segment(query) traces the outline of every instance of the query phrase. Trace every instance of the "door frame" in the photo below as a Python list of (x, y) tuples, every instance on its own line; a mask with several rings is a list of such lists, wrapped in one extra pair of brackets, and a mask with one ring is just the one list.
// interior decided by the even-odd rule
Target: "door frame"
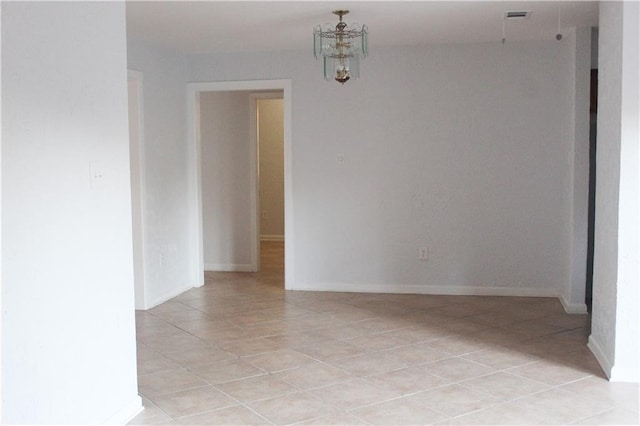
[(140, 71), (127, 69), (128, 95), (128, 108), (132, 107), (130, 103), (132, 83), (136, 102), (136, 123), (129, 123), (130, 133), (132, 124), (137, 127), (137, 137), (134, 139), (130, 137), (129, 141), (131, 188), (132, 234), (134, 281), (135, 309), (144, 310), (149, 309), (146, 284), (145, 251), (146, 234), (145, 229), (145, 197), (146, 193), (144, 139), (143, 73)]
[[(190, 178), (189, 185), (189, 223), (189, 232), (191, 251), (190, 261), (191, 265), (191, 279), (194, 287), (200, 287), (204, 285), (203, 222), (201, 152), (200, 115), (200, 94), (204, 92), (249, 91), (281, 91), (284, 105), (283, 115), (284, 123), (284, 180), (285, 204), (284, 208), (285, 218), (285, 289), (292, 288), (294, 281), (294, 265), (293, 256), (294, 250), (292, 159), (292, 89), (291, 80), (282, 79), (278, 80), (262, 80), (207, 82), (187, 83), (187, 93), (188, 169)], [(253, 135), (254, 140), (251, 144), (250, 177), (253, 188), (251, 190), (251, 217), (258, 221), (259, 217), (257, 162), (257, 136)], [(252, 221), (251, 230), (253, 234), (252, 243), (252, 256), (259, 258), (259, 222)]]

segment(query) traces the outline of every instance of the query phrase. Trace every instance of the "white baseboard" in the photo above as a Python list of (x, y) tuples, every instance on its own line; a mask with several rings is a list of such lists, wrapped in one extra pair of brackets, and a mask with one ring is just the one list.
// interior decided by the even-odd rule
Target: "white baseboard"
[(313, 291), (321, 291), (375, 293), (427, 294), (438, 295), (463, 295), (496, 296), (537, 297), (558, 297), (556, 289), (522, 288), (508, 287), (472, 286), (442, 286), (414, 285), (367, 284), (329, 283), (318, 284), (299, 283), (294, 283), (288, 287), (288, 290)]
[(608, 378), (612, 382), (621, 382), (640, 383), (640, 370), (637, 365), (630, 368), (617, 366), (612, 363), (605, 354), (597, 340), (591, 335), (589, 338), (587, 346), (593, 354)]
[(584, 303), (571, 303), (567, 302), (564, 296), (557, 296), (564, 309), (566, 313), (571, 314), (587, 314), (588, 312), (587, 305)]
[(140, 396), (136, 396), (124, 407), (106, 421), (105, 420), (104, 424), (115, 425), (125, 425), (139, 414), (144, 410), (141, 397)]
[(260, 237), (260, 241), (272, 241), (283, 242), (285, 238), (284, 235), (261, 235)]
[(204, 264), (204, 270), (210, 272), (254, 272), (258, 269), (256, 266), (249, 264)]
[(600, 365), (600, 366), (608, 378), (611, 379), (611, 374), (613, 365), (612, 363), (605, 354), (600, 345), (594, 337), (590, 334), (588, 341), (587, 346), (593, 354)]
[(149, 301), (145, 309), (143, 310), (148, 310), (169, 300), (193, 288), (192, 286), (184, 287), (173, 289), (158, 296)]

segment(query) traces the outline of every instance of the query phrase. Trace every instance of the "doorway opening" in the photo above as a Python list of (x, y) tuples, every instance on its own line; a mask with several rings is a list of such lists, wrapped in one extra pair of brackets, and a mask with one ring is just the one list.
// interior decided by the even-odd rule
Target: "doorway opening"
[[(288, 289), (293, 281), (293, 235), (291, 161), (291, 80), (263, 80), (202, 83), (188, 83), (188, 105), (191, 179), (190, 198), (192, 247), (194, 252), (192, 270), (195, 287), (204, 285), (204, 274), (205, 270), (254, 272), (260, 269), (261, 223), (263, 217), (260, 200), (260, 184), (258, 131), (251, 131), (258, 128), (258, 99), (280, 97), (282, 105), (282, 164), (281, 169), (283, 190), (282, 211), (283, 232), (280, 244), (284, 246), (284, 288)], [(212, 121), (210, 113), (218, 114), (216, 119)]]
[(589, 184), (588, 207), (588, 226), (587, 249), (587, 278), (585, 296), (585, 302), (588, 313), (592, 313), (593, 277), (594, 255), (595, 220), (596, 176), (596, 157), (597, 135), (597, 115), (598, 69), (591, 69), (590, 82), (590, 126), (589, 149)]
[(256, 135), (258, 159), (258, 198), (260, 218), (259, 223), (259, 248), (260, 252), (258, 269), (263, 277), (263, 281), (270, 284), (280, 285), (284, 271), (284, 243), (285, 238), (284, 215), (284, 103), (281, 91), (277, 92), (252, 94), (251, 98), (256, 127), (252, 130)]
[(596, 162), (597, 140), (598, 85), (598, 47), (599, 33), (597, 28), (591, 28), (591, 64), (590, 77), (589, 110), (590, 117), (589, 126), (589, 174), (588, 178), (587, 243), (586, 288), (585, 286), (585, 303), (588, 313), (592, 314), (593, 292), (593, 283), (594, 261), (595, 239), (596, 194), (596, 178), (597, 166)]

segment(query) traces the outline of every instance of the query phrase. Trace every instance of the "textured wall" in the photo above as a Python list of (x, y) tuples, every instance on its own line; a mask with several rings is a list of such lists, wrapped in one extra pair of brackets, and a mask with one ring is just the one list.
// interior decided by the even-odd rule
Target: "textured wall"
[(592, 331), (590, 346), (598, 358), (605, 371), (612, 380), (640, 381), (640, 371), (638, 367), (638, 352), (639, 320), (637, 307), (639, 302), (638, 289), (640, 251), (638, 245), (639, 190), (638, 121), (638, 74), (638, 4), (633, 2), (604, 2), (600, 4), (598, 132), (596, 210)]
[(203, 232), (203, 245), (205, 270), (251, 270), (251, 225), (252, 218), (251, 205), (250, 116), (250, 107), (249, 92), (209, 92), (201, 94), (201, 154), (202, 176)]
[(124, 423), (142, 407), (137, 391), (127, 104), (125, 7), (124, 3), (72, 2), (2, 2), (2, 402), (2, 424), (81, 424)]
[(141, 43), (129, 41), (127, 46), (128, 68), (143, 72), (143, 104), (145, 173), (144, 177), (145, 189), (143, 196), (145, 236), (144, 244), (146, 299), (144, 305), (150, 307), (163, 302), (196, 284), (191, 274), (190, 259), (193, 255), (190, 251), (188, 180), (186, 140), (186, 75), (187, 63), (185, 57), (172, 51), (158, 48)]
[[(292, 171), (296, 272), (292, 287), (322, 290), (448, 292), (555, 295), (570, 279), (573, 188), (571, 182), (574, 70), (571, 66), (573, 51), (562, 43), (550, 41), (497, 44), (454, 45), (392, 50), (378, 47), (362, 65), (362, 78), (342, 86), (322, 81), (320, 63), (308, 60), (308, 52), (279, 52), (275, 61), (273, 53), (197, 55), (189, 56), (190, 81), (211, 81), (291, 78), (293, 83)], [(418, 260), (418, 248), (428, 247), (428, 262)]]

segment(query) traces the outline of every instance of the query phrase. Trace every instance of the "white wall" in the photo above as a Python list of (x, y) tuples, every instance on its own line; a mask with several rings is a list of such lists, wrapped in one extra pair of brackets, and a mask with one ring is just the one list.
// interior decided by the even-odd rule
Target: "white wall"
[(251, 247), (252, 243), (251, 222), (255, 221), (251, 207), (251, 176), (251, 163), (250, 92), (238, 91), (236, 92), (205, 92), (200, 95), (201, 127), (202, 199), (203, 219), (203, 249), (205, 270), (220, 271), (252, 271)]
[(601, 2), (600, 7), (599, 50), (598, 137), (595, 240), (592, 333), (589, 340), (589, 346), (612, 381), (640, 381), (638, 342), (640, 334), (638, 307), (640, 303), (638, 290), (640, 249), (639, 245), (640, 233), (638, 226), (640, 189), (638, 172), (640, 161), (638, 150), (639, 133), (639, 66), (638, 27), (640, 23), (640, 8), (637, 2)]
[[(0, 421), (4, 418), (3, 413), (3, 403), (4, 399), (3, 392), (3, 374), (2, 370), (3, 360), (3, 352), (0, 347)], [(1, 315), (3, 303), (2, 297), (3, 293), (1, 288), (2, 284), (3, 271), (2, 266), (2, 246), (4, 240), (2, 234), (2, 226), (0, 226), (0, 315)], [(2, 215), (3, 186), (2, 181), (2, 137), (0, 137), (0, 224), (3, 224)], [(2, 3), (0, 3), (0, 40), (1, 42), (2, 26)], [(0, 128), (2, 128), (2, 102), (0, 102)], [(0, 346), (3, 339), (3, 328), (0, 323)], [(0, 81), (2, 81), (2, 76), (1, 57), (0, 60)], [(0, 87), (0, 100), (1, 98), (2, 90)], [(0, 54), (2, 49), (0, 45)]]
[(640, 147), (640, 2), (625, 2), (623, 8), (623, 48), (621, 114), (621, 146), (619, 220), (618, 253), (619, 257), (617, 294), (615, 364), (612, 370), (611, 379), (615, 381), (625, 381), (640, 382), (640, 314), (638, 310), (640, 303)]
[(142, 407), (137, 393), (128, 138), (125, 14), (124, 3), (59, 3), (3, 2), (2, 7), (2, 271), (2, 423), (88, 424), (125, 421)]
[(284, 144), (283, 112), (284, 104), (283, 99), (258, 99), (258, 122), (260, 209), (261, 213), (260, 228), (260, 239), (265, 240), (283, 241), (284, 237)]
[[(566, 136), (573, 121), (573, 68), (569, 66), (571, 50), (554, 41), (440, 46), (392, 50), (378, 47), (362, 65), (362, 78), (342, 87), (322, 80), (320, 63), (308, 60), (308, 52), (278, 52), (276, 61), (273, 53), (190, 55), (190, 81), (211, 81), (289, 78), (293, 80), (293, 197), (296, 273), (290, 288), (322, 290), (383, 291), (539, 295), (557, 295), (570, 278), (573, 189), (571, 183), (572, 140)], [(418, 261), (417, 248), (429, 248), (429, 261)]]
[(189, 228), (189, 177), (187, 173), (186, 126), (186, 83), (187, 65), (186, 58), (176, 52), (129, 40), (128, 45), (128, 68), (143, 72), (143, 96), (145, 180), (144, 218), (146, 303), (144, 307), (148, 308), (163, 302), (195, 285), (197, 280), (192, 275), (190, 262), (194, 255), (190, 252), (191, 246)]

